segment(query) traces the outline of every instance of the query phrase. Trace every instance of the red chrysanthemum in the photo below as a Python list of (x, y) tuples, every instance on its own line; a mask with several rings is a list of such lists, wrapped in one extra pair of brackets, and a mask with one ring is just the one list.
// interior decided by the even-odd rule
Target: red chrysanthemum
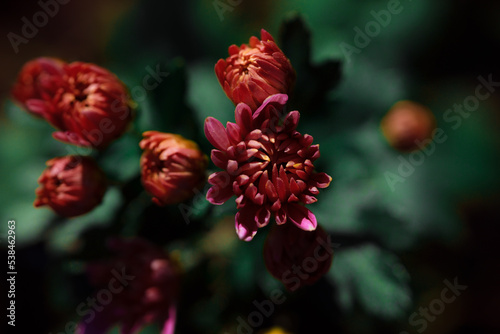
[(88, 264), (87, 269), (90, 281), (95, 286), (100, 289), (97, 293), (95, 299), (99, 312), (84, 312), (85, 316), (81, 320), (76, 330), (76, 334), (107, 334), (114, 325), (120, 325), (120, 333), (125, 334), (139, 333), (145, 325), (155, 322), (160, 323), (162, 327), (161, 334), (173, 334), (175, 330), (176, 316), (176, 304), (180, 283), (180, 266), (160, 248), (141, 238), (126, 239), (120, 238), (114, 238), (109, 241), (108, 245), (114, 254), (112, 258)]
[(314, 283), (324, 275), (329, 269), (331, 265), (333, 257), (333, 251), (329, 236), (319, 224), (315, 231), (308, 232), (285, 224), (281, 226), (273, 226), (265, 242), (263, 254), (266, 267), (273, 276), (283, 282), (283, 283), (288, 290), (294, 291), (304, 285), (310, 285)]
[(288, 96), (283, 93), (269, 96), (255, 112), (247, 105), (243, 103), (238, 104), (235, 111), (236, 124), (228, 122), (226, 128), (216, 119), (209, 117), (205, 122), (205, 133), (207, 138), (215, 147), (210, 156), (215, 165), (225, 170), (212, 174), (209, 178), (209, 183), (213, 185), (207, 193), (207, 199), (213, 204), (222, 204), (235, 194), (238, 210), (235, 219), (237, 233), (240, 239), (247, 241), (251, 240), (259, 228), (268, 224), (273, 215), (278, 225), (290, 221), (302, 229), (308, 231), (315, 230), (317, 223), (314, 214), (303, 205), (317, 202), (315, 197), (319, 192), (318, 188), (327, 188), (331, 181), (331, 177), (324, 173), (315, 172), (313, 163), (320, 155), (318, 145), (312, 145), (313, 139), (311, 135), (303, 135), (296, 131), (299, 118), (299, 111), (293, 111), (287, 114), (283, 112)]
[(50, 123), (57, 127), (62, 125), (57, 114), (55, 106), (60, 98), (65, 86), (64, 79), (64, 67), (65, 63), (58, 59), (41, 57), (28, 62), (24, 65), (18, 76), (17, 80), (12, 89), (12, 95), (23, 107), (36, 116), (44, 118)]
[(179, 203), (192, 197), (195, 195), (195, 191), (200, 189), (205, 184), (206, 176), (205, 172), (208, 162), (208, 158), (199, 148), (195, 142), (186, 139), (179, 135), (154, 131), (148, 131), (143, 134), (144, 138), (140, 143), (140, 147), (144, 150), (141, 160), (141, 178), (144, 188), (153, 195), (153, 202), (161, 206), (171, 204)]
[(55, 59), (45, 58), (40, 58), (26, 64), (22, 69), (14, 86), (12, 92), (13, 97), (32, 113), (45, 119), (60, 131), (53, 133), (54, 138), (69, 143), (81, 146), (94, 147), (100, 149), (106, 146), (112, 141), (123, 134), (132, 117), (131, 100), (125, 86), (114, 74), (103, 68), (93, 64), (80, 62), (75, 62), (68, 64)]
[(272, 36), (262, 28), (261, 33), (261, 40), (254, 36), (251, 37), (248, 45), (243, 44), (239, 47), (235, 45), (231, 45), (228, 50), (230, 55), (226, 60), (220, 59), (215, 66), (215, 72), (219, 82), (230, 100), (236, 105), (241, 102), (247, 104), (252, 110), (256, 110), (262, 103), (265, 99), (271, 95), (282, 93), (288, 94), (294, 84), (296, 76), (295, 72), (289, 60), (280, 49), (275, 42)]
[(52, 159), (47, 162), (47, 169), (43, 172), (38, 181), (41, 185), (36, 191), (36, 198), (33, 206), (38, 207), (46, 205), (52, 208), (57, 214), (67, 217), (71, 217), (84, 214), (92, 210), (101, 203), (106, 190), (107, 184), (106, 177), (95, 161), (91, 158), (86, 156), (66, 156)]

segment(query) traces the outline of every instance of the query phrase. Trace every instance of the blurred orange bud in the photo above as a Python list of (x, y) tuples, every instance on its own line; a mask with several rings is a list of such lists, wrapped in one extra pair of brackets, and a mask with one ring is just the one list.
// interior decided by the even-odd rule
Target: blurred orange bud
[(144, 139), (140, 142), (140, 146), (144, 151), (141, 158), (141, 171), (142, 182), (145, 189), (154, 196), (152, 201), (161, 206), (179, 203), (192, 197), (195, 195), (195, 191), (201, 189), (205, 182), (206, 178), (205, 172), (208, 162), (208, 157), (203, 154), (196, 143), (186, 139), (179, 135), (154, 131), (148, 131), (143, 134)]
[(381, 129), (386, 139), (391, 146), (398, 150), (407, 152), (420, 149), (422, 145), (419, 144), (432, 138), (432, 134), (436, 127), (436, 121), (434, 115), (427, 107), (412, 101), (399, 101), (391, 108), (381, 121)]

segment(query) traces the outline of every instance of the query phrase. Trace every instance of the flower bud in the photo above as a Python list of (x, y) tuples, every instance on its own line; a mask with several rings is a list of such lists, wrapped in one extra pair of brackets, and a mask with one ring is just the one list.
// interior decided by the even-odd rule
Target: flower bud
[(230, 100), (236, 105), (241, 102), (245, 103), (254, 111), (260, 106), (265, 99), (271, 95), (281, 93), (288, 94), (291, 90), (296, 78), (295, 72), (289, 60), (277, 45), (271, 35), (263, 29), (261, 31), (261, 40), (254, 36), (250, 37), (249, 44), (243, 44), (239, 47), (233, 44), (229, 48), (229, 56), (226, 60), (220, 59), (215, 66), (215, 72), (219, 82)]
[(52, 159), (46, 162), (48, 167), (42, 174), (38, 180), (40, 186), (36, 191), (36, 198), (33, 206), (38, 207), (46, 205), (50, 207), (59, 215), (67, 217), (72, 217), (84, 214), (89, 212), (101, 203), (106, 190), (106, 178), (103, 172), (92, 158), (85, 156), (66, 156)]
[(81, 146), (101, 149), (105, 147), (112, 141), (124, 133), (132, 117), (131, 107), (132, 103), (125, 86), (115, 75), (103, 68), (89, 63), (76, 62), (68, 64), (56, 59), (46, 58), (40, 58), (27, 63), (22, 69), (12, 90), (13, 97), (29, 111), (34, 114), (43, 118), (60, 131), (54, 133), (53, 137), (64, 142)]
[(61, 124), (60, 131), (53, 134), (54, 138), (62, 141), (81, 146), (103, 148), (124, 133), (132, 117), (131, 100), (123, 83), (113, 74), (107, 70), (94, 64), (78, 62), (65, 65), (65, 79), (66, 85), (65, 90), (57, 104), (57, 109), (60, 113)]
[(420, 104), (410, 101), (399, 101), (389, 111), (382, 120), (381, 127), (384, 136), (391, 146), (398, 150), (406, 152), (416, 150), (423, 146), (421, 143), (432, 138), (432, 134), (436, 126), (436, 121), (432, 112), (426, 107)]
[(149, 193), (153, 195), (153, 202), (160, 206), (179, 203), (194, 196), (195, 192), (203, 187), (206, 178), (205, 173), (208, 162), (208, 157), (202, 153), (196, 143), (186, 139), (179, 135), (154, 131), (148, 131), (143, 134), (144, 138), (140, 143), (140, 146), (144, 151), (141, 158), (141, 171), (142, 183), (144, 187)]
[(55, 104), (64, 90), (64, 62), (58, 59), (52, 58), (45, 58), (41, 57), (33, 60), (26, 63), (21, 70), (13, 87), (11, 93), (14, 99), (30, 112), (39, 117), (45, 118), (52, 124), (56, 126), (60, 126), (59, 119), (56, 115)]
[(163, 328), (161, 333), (173, 334), (175, 329), (176, 315), (176, 303), (180, 282), (180, 265), (160, 248), (138, 237), (130, 239), (118, 238), (109, 239), (108, 246), (113, 253), (110, 258), (87, 264), (87, 271), (91, 284), (99, 289), (96, 295), (96, 300), (102, 304), (100, 312), (96, 312), (94, 317), (84, 317), (77, 327), (76, 334), (104, 334), (117, 324), (120, 328), (120, 333), (134, 334), (140, 332), (144, 326), (155, 322), (160, 324)]
[(318, 225), (316, 229), (312, 231), (305, 231), (290, 224), (274, 225), (266, 240), (264, 247), (264, 259), (266, 267), (272, 275), (283, 283), (288, 290), (293, 291), (304, 285), (309, 285), (314, 283), (324, 275), (330, 268), (333, 257), (333, 250), (330, 246), (330, 242), (329, 235)]

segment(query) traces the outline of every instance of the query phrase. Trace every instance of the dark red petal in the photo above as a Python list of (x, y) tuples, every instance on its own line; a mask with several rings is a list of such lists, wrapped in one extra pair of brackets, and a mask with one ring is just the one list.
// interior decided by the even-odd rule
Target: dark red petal
[(284, 224), (287, 220), (287, 215), (286, 210), (283, 209), (285, 208), (281, 208), (275, 215), (275, 219), (277, 224), (280, 225)]
[(225, 79), (225, 73), (227, 66), (226, 60), (220, 59), (219, 60), (216, 64), (214, 69), (219, 82), (221, 85), (222, 87)]
[(252, 118), (252, 111), (250, 107), (244, 103), (240, 103), (236, 106), (235, 113), (235, 119), (237, 124), (242, 132), (242, 136), (244, 137), (250, 132), (253, 130), (252, 123), (253, 123)]
[(257, 211), (255, 219), (256, 221), (257, 227), (263, 227), (267, 225), (270, 219), (270, 215), (271, 215), (270, 211), (264, 207), (262, 207)]
[(236, 124), (235, 123), (227, 122), (226, 126), (227, 130), (227, 133), (233, 144), (234, 145), (238, 143), (242, 140), (240, 131), (240, 127)]
[(320, 188), (324, 188), (328, 187), (332, 179), (330, 176), (325, 173), (318, 173), (312, 175), (311, 178), (313, 180), (316, 182), (316, 187)]
[(269, 104), (274, 103), (278, 104), (280, 106), (284, 106), (288, 100), (288, 95), (284, 94), (274, 94), (265, 99), (262, 104), (255, 112), (252, 117), (254, 120), (266, 109)]
[(217, 205), (221, 205), (227, 201), (233, 194), (232, 188), (231, 186), (221, 187), (213, 185), (208, 191), (206, 197), (208, 201), (212, 204)]
[(211, 152), (211, 159), (216, 166), (222, 169), (225, 169), (227, 165), (227, 161), (228, 161), (226, 154), (221, 151), (213, 149)]
[(266, 30), (262, 29), (261, 30), (261, 40), (264, 41), (270, 41), (274, 42), (274, 40), (270, 33), (269, 34)]
[(246, 205), (235, 215), (235, 224), (236, 232), (239, 238), (244, 241), (251, 241), (257, 232), (258, 228), (256, 222), (256, 214), (258, 207), (251, 205)]
[(205, 130), (205, 134), (210, 143), (220, 150), (225, 151), (230, 145), (230, 143), (224, 127), (221, 122), (216, 119), (212, 117), (208, 117), (205, 121), (205, 125), (204, 130)]
[(284, 121), (284, 125), (285, 127), (284, 131), (286, 132), (290, 132), (295, 130), (298, 124), (300, 117), (300, 113), (297, 111), (291, 111), (286, 117)]

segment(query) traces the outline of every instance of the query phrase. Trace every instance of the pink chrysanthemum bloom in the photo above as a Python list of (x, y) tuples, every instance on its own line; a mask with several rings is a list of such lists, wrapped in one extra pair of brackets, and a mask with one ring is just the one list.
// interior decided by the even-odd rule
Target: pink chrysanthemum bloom
[(268, 270), (272, 275), (283, 283), (288, 290), (294, 291), (305, 285), (311, 285), (321, 278), (330, 268), (333, 258), (334, 252), (331, 246), (331, 242), (328, 235), (320, 225), (313, 232), (305, 231), (285, 224), (281, 226), (273, 226), (266, 240), (263, 252), (265, 264)]
[(216, 119), (209, 117), (205, 122), (205, 135), (216, 149), (212, 150), (211, 157), (215, 165), (225, 170), (212, 174), (209, 178), (209, 183), (213, 185), (207, 193), (207, 200), (213, 204), (221, 205), (235, 194), (238, 210), (235, 219), (237, 233), (240, 239), (247, 241), (251, 240), (259, 228), (268, 224), (273, 215), (277, 224), (283, 224), (289, 221), (305, 231), (315, 230), (317, 223), (314, 214), (303, 205), (317, 202), (315, 197), (319, 192), (318, 188), (327, 188), (331, 181), (331, 177), (324, 173), (315, 172), (313, 163), (320, 155), (318, 145), (312, 145), (313, 138), (309, 135), (303, 135), (296, 131), (299, 119), (299, 112), (295, 111), (285, 114), (284, 109), (288, 96), (284, 94), (271, 95), (253, 114), (251, 108), (243, 103), (238, 104), (235, 111), (236, 123), (227, 122), (227, 129)]
[(90, 157), (84, 156), (66, 156), (52, 159), (46, 162), (48, 167), (42, 174), (38, 180), (40, 186), (36, 191), (36, 198), (33, 206), (38, 207), (46, 205), (53, 209), (57, 214), (66, 217), (72, 217), (88, 213), (100, 204), (106, 191), (107, 183), (105, 175), (94, 160)]
[(143, 133), (144, 138), (139, 145), (144, 151), (141, 157), (141, 180), (144, 187), (149, 193), (153, 195), (153, 202), (160, 206), (179, 203), (188, 199), (194, 196), (197, 190), (201, 189), (206, 181), (206, 175), (205, 173), (208, 162), (207, 156), (201, 151), (196, 143), (179, 135), (154, 131), (148, 131)]
[(32, 113), (45, 119), (60, 131), (54, 133), (53, 137), (67, 143), (88, 147), (103, 148), (115, 139), (123, 134), (132, 118), (131, 101), (130, 97), (125, 86), (114, 74), (103, 68), (93, 64), (80, 62), (75, 62), (68, 64), (51, 58), (40, 58), (26, 64), (21, 71), (12, 91), (13, 97)]
[(275, 94), (282, 93), (288, 94), (291, 90), (296, 78), (295, 72), (289, 60), (277, 45), (271, 35), (263, 29), (261, 31), (261, 40), (254, 36), (250, 37), (249, 44), (243, 44), (239, 47), (233, 44), (229, 48), (229, 57), (225, 59), (220, 59), (215, 66), (215, 72), (219, 82), (230, 100), (236, 105), (241, 102), (247, 104), (252, 110), (256, 110), (268, 96)]
[(139, 333), (144, 326), (156, 322), (161, 324), (162, 328), (161, 334), (173, 334), (175, 330), (176, 316), (176, 304), (180, 283), (180, 266), (160, 248), (143, 239), (137, 238), (129, 239), (115, 238), (108, 241), (108, 246), (116, 255), (110, 259), (92, 263), (87, 266), (87, 272), (91, 283), (99, 289), (96, 295), (94, 308), (87, 304), (85, 308), (79, 308), (79, 314), (83, 316), (77, 327), (76, 334), (103, 334), (108, 332), (114, 325), (121, 326), (120, 333), (125, 334)]

